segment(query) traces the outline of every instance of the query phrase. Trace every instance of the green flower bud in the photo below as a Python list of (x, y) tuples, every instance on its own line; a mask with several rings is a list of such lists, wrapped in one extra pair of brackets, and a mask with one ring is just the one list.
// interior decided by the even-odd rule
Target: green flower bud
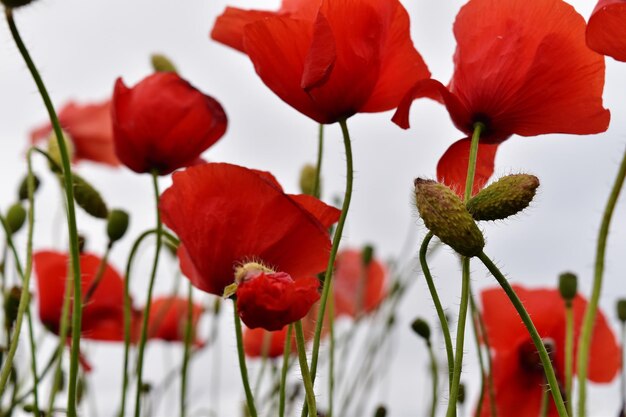
[[(23, 178), (23, 179), (19, 186), (18, 193), (19, 200), (27, 200), (28, 198), (28, 175)], [(37, 191), (39, 187), (41, 182), (37, 176), (33, 175), (34, 181), (34, 192), (36, 192)]]
[(371, 262), (373, 258), (374, 254), (374, 247), (371, 245), (367, 245), (363, 247), (361, 255), (362, 257), (362, 261), (363, 265), (367, 267)]
[(19, 304), (22, 292), (22, 288), (17, 286), (13, 286), (4, 296), (4, 304), (3, 304), (5, 316), (5, 325), (7, 329), (12, 329), (15, 322), (17, 318)]
[[(307, 164), (302, 167), (300, 174), (300, 178), (299, 183), (301, 192), (304, 194), (316, 196), (315, 193), (315, 185), (317, 174), (317, 169), (315, 165)], [(320, 194), (321, 184), (319, 184), (317, 196)]]
[(381, 405), (379, 405), (376, 409), (374, 415), (374, 417), (386, 417), (387, 415), (387, 411), (385, 406)]
[(524, 174), (515, 174), (503, 177), (488, 186), (482, 190), (467, 203), (467, 209), (476, 220), (497, 220), (504, 219), (517, 213), (525, 209), (534, 198), (539, 182), (538, 178), (532, 175)]
[(430, 341), (431, 332), (430, 327), (426, 321), (420, 318), (417, 318), (412, 322), (411, 327), (416, 334), (421, 337), (427, 342), (431, 342)]
[(466, 394), (466, 390), (465, 385), (464, 383), (460, 383), (458, 390), (457, 401), (459, 404), (463, 404), (465, 402)]
[(151, 57), (151, 64), (155, 72), (172, 72), (176, 73), (178, 72), (176, 67), (173, 63), (169, 58), (162, 54), (152, 54)]
[(108, 215), (108, 209), (106, 204), (97, 190), (81, 177), (75, 174), (74, 173), (73, 178), (74, 199), (77, 205), (84, 209), (87, 213), (97, 218), (106, 219)]
[(562, 297), (565, 301), (571, 302), (576, 295), (577, 291), (577, 276), (570, 272), (565, 272), (559, 276), (559, 290)]
[(416, 206), (427, 228), (444, 243), (448, 245), (463, 256), (472, 257), (481, 253), (485, 243), (482, 233), (463, 203), (453, 191), (444, 185), (431, 180), (418, 179), (415, 180)]
[(626, 299), (621, 299), (617, 301), (617, 313), (618, 319), (622, 322), (626, 322)]
[[(48, 145), (47, 152), (50, 159), (55, 162), (48, 165), (52, 171), (58, 174), (62, 173), (62, 162), (61, 153), (56, 135), (52, 132), (48, 140)], [(73, 159), (74, 153), (74, 146), (70, 136), (67, 132), (63, 131), (63, 139), (70, 161), (74, 160)]]
[(119, 209), (115, 209), (110, 211), (108, 216), (107, 223), (107, 233), (110, 243), (116, 242), (122, 238), (125, 234), (128, 228), (129, 224), (129, 217), (128, 213)]
[(15, 203), (8, 209), (6, 217), (6, 221), (12, 235), (13, 234), (20, 230), (23, 226), (25, 222), (26, 218), (26, 211), (20, 203)]

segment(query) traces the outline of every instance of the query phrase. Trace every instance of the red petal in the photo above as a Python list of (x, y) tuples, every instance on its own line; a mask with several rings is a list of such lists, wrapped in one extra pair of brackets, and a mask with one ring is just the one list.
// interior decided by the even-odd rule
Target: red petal
[[(148, 338), (153, 339), (159, 339), (171, 342), (184, 342), (188, 316), (188, 300), (184, 298), (170, 296), (168, 297), (160, 297), (154, 299), (151, 306), (148, 328)], [(200, 317), (204, 310), (203, 306), (194, 303), (192, 307), (192, 341), (197, 346), (204, 344), (196, 337), (197, 331), (197, 327)]]
[(227, 7), (221, 15), (217, 19), (210, 35), (212, 39), (226, 45), (245, 53), (243, 42), (244, 27), (249, 24), (267, 17), (278, 16), (277, 12), (254, 10), (245, 10), (231, 7)]
[(315, 217), (325, 228), (329, 228), (338, 221), (341, 214), (341, 210), (328, 205), (312, 196), (303, 194), (296, 195), (288, 195), (305, 210)]
[(626, 62), (626, 1), (622, 0), (600, 0), (596, 6), (590, 18), (587, 26), (586, 35), (587, 45), (593, 50), (604, 55), (608, 55), (619, 61)]
[[(282, 357), (284, 349), (287, 328), (286, 326), (279, 330), (270, 332), (262, 328), (254, 328), (256, 329), (245, 328), (243, 335), (243, 343), (246, 356), (253, 358), (262, 358), (264, 355), (270, 358)], [(297, 352), (295, 349), (295, 341), (291, 351), (292, 355)]]
[[(462, 198), (464, 197), (471, 141), (466, 138), (458, 141), (449, 147), (439, 161), (437, 167), (437, 175), (438, 181), (445, 184), (452, 189)], [(493, 174), (494, 170), (494, 163), (498, 145), (479, 142), (472, 196), (483, 188)]]

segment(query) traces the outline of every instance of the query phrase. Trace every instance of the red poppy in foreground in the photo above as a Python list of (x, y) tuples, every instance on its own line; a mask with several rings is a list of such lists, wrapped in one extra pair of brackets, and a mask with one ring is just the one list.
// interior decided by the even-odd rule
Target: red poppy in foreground
[[(124, 341), (123, 301), (124, 297), (124, 281), (117, 271), (107, 264), (101, 279), (95, 290), (91, 289), (102, 261), (98, 256), (91, 254), (81, 254), (80, 259), (83, 298), (89, 291), (93, 292), (83, 306), (81, 337), (87, 339), (105, 341)], [(59, 334), (62, 309), (68, 272), (69, 258), (67, 253), (48, 251), (38, 251), (33, 255), (35, 272), (37, 277), (37, 294), (40, 320), (52, 333)]]
[[(59, 112), (58, 116), (61, 127), (68, 133), (74, 147), (74, 162), (87, 160), (117, 167), (120, 163), (115, 153), (113, 140), (110, 101), (108, 100), (102, 103), (82, 105), (71, 102), (67, 103)], [(32, 143), (48, 139), (53, 130), (49, 122), (30, 133)]]
[(333, 284), (335, 304), (334, 308), (335, 316), (346, 315), (355, 318), (359, 317), (362, 313), (368, 313), (374, 311), (386, 296), (385, 288), (388, 274), (386, 266), (376, 259), (364, 260), (363, 251), (352, 249), (345, 249), (338, 253), (335, 264)]
[[(163, 221), (180, 237), (179, 257), (182, 271), (198, 289), (220, 296), (224, 295), (225, 287), (238, 283), (237, 304), (248, 327), (261, 326), (269, 330), (276, 330), (293, 321), (302, 318), (317, 299), (317, 280), (311, 278), (326, 268), (331, 247), (328, 227), (338, 220), (340, 211), (310, 196), (294, 196), (285, 194), (271, 174), (224, 163), (208, 163), (173, 174), (173, 185), (162, 194), (160, 205)], [(255, 311), (256, 318), (249, 317), (245, 311)], [(306, 308), (298, 303), (309, 304)]]
[[(588, 49), (585, 42), (585, 21), (572, 7), (561, 0), (471, 0), (460, 10), (453, 27), (458, 46), (454, 55), (455, 70), (448, 87), (435, 80), (418, 81), (402, 100), (392, 120), (403, 128), (409, 128), (409, 111), (413, 99), (424, 97), (436, 98), (445, 105), (455, 126), (470, 138), (478, 121), (486, 127), (481, 135), (477, 162), (479, 169), (474, 188), (475, 193), (484, 185), (492, 173), (496, 146), (514, 134), (529, 136), (552, 133), (591, 134), (606, 131), (610, 118), (609, 111), (603, 108), (604, 58)], [(454, 144), (443, 156), (438, 166), (438, 178), (455, 190), (464, 190), (470, 139), (466, 138)]]
[(257, 73), (266, 85), (284, 101), (302, 113), (320, 123), (332, 123), (360, 112), (380, 112), (395, 108), (406, 91), (418, 80), (428, 78), (430, 73), (410, 39), (408, 14), (398, 0), (283, 0), (281, 8), (276, 12), (228, 8), (217, 20), (211, 34), (213, 39), (246, 53), (254, 64)]
[[(189, 311), (188, 306), (188, 300), (184, 298), (171, 296), (156, 298), (152, 301), (148, 325), (148, 339), (159, 339), (171, 342), (185, 342), (185, 331), (187, 324)], [(204, 310), (201, 305), (194, 303), (192, 307), (192, 318), (191, 323), (192, 327), (191, 339), (193, 344), (200, 347), (204, 344), (196, 337), (197, 331), (197, 324)]]
[[(483, 316), (493, 353), (493, 374), (497, 414), (503, 416), (535, 417), (539, 416), (541, 400), (546, 386), (544, 372), (535, 347), (527, 331), (505, 293), (499, 287), (482, 291)], [(519, 286), (512, 286), (523, 303), (544, 342), (550, 345), (551, 357), (557, 378), (564, 387), (565, 363), (565, 309), (563, 300), (557, 289), (539, 289), (529, 290)], [(615, 378), (620, 368), (621, 360), (621, 351), (616, 339), (603, 314), (600, 311), (596, 318), (591, 347), (588, 377), (592, 382), (607, 383)], [(587, 301), (578, 294), (573, 301), (574, 323), (574, 341), (578, 339)], [(484, 396), (481, 416), (491, 416), (488, 396)], [(549, 416), (558, 416), (554, 403), (550, 400)], [(576, 352), (574, 352), (574, 367), (576, 363)]]
[(120, 78), (116, 82), (113, 97), (112, 107), (113, 129), (116, 155), (127, 167), (138, 173), (149, 173), (155, 171), (160, 175), (166, 175), (180, 168), (193, 165), (204, 151), (220, 139), (225, 132), (227, 124), (227, 118), (221, 105), (214, 99), (204, 94), (173, 72), (158, 72), (147, 77), (134, 87), (128, 88)]
[(626, 62), (626, 0), (600, 0), (597, 4), (589, 20), (586, 33), (587, 45), (593, 50), (604, 55), (610, 56), (619, 61)]

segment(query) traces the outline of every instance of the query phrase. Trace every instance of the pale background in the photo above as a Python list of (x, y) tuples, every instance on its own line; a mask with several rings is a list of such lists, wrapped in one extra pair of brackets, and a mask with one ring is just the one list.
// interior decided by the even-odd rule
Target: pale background
[[(107, 99), (118, 76), (131, 85), (150, 73), (149, 54), (162, 51), (173, 59), (184, 78), (222, 103), (229, 117), (229, 130), (222, 140), (203, 155), (210, 161), (225, 161), (272, 171), (289, 192), (297, 192), (297, 174), (304, 163), (315, 161), (317, 125), (279, 100), (257, 77), (247, 57), (208, 39), (215, 17), (228, 5), (247, 8), (276, 9), (279, 1), (191, 0), (180, 2), (157, 0), (122, 1), (41, 0), (15, 14), (16, 21), (58, 107), (70, 99), (86, 102)], [(626, 86), (626, 64), (607, 59), (605, 106), (613, 111), (609, 132), (593, 136), (546, 135), (538, 138), (512, 138), (501, 146), (496, 162), (497, 175), (524, 171), (539, 176), (542, 185), (531, 209), (509, 221), (483, 225), (487, 240), (486, 250), (515, 282), (531, 286), (554, 285), (557, 275), (567, 269), (579, 273), (582, 292), (589, 294), (598, 226), (626, 141), (626, 107), (623, 103)], [(416, 249), (425, 232), (411, 204), (412, 179), (417, 176), (434, 177), (437, 158), (462, 134), (454, 128), (443, 106), (423, 100), (413, 105), (411, 130), (403, 131), (390, 122), (391, 113), (358, 115), (348, 120), (354, 142), (355, 192), (344, 239), (346, 245), (359, 246), (372, 241), (381, 257), (397, 256), (408, 232)], [(0, 23), (0, 178), (0, 205), (4, 210), (14, 201), (15, 189), (25, 170), (24, 157), (29, 129), (46, 120), (46, 113), (32, 81), (10, 37), (6, 22)], [(416, 274), (416, 282), (402, 303), (393, 355), (388, 355), (389, 376), (381, 380), (372, 397), (372, 404), (387, 403), (390, 416), (423, 416), (429, 403), (426, 350), (407, 326), (418, 314), (435, 323), (435, 314), (423, 279)], [(137, 175), (124, 168), (116, 170), (84, 162), (77, 170), (100, 189), (110, 206), (127, 208), (132, 214), (130, 233), (112, 254), (112, 264), (123, 270), (130, 243), (140, 232), (154, 225), (154, 212), (149, 177)], [(230, 309), (223, 314), (218, 361), (206, 355), (193, 362), (189, 411), (216, 406), (209, 393), (219, 377), (219, 416), (236, 416), (243, 398), (235, 354)], [(463, 1), (438, 2), (419, 0), (405, 3), (412, 19), (412, 37), (434, 76), (446, 83), (452, 72), (453, 20)], [(85, 350), (96, 368), (92, 376), (99, 416), (112, 416), (118, 405), (121, 366), (120, 346), (90, 343)], [(614, 300), (625, 295), (626, 208), (623, 201), (617, 207), (609, 241), (604, 287), (601, 302), (615, 329)], [(67, 239), (64, 226), (55, 223), (62, 219), (58, 189), (42, 164), (36, 164), (45, 184), (38, 199), (36, 248), (62, 248)], [(328, 126), (323, 173), (325, 200), (343, 192), (345, 174), (343, 149), (338, 126)], [(450, 251), (444, 249), (431, 263), (445, 306), (456, 312), (460, 290), (460, 270)], [(157, 380), (183, 355), (180, 346), (155, 343), (148, 348), (147, 380)], [(616, 416), (618, 408), (618, 383), (591, 390), (591, 414), (598, 416)], [(464, 380), (469, 382), (471, 410), (478, 388), (477, 367), (472, 340), (467, 336)], [(102, 252), (104, 225), (81, 215), (78, 226), (90, 236), (89, 250)], [(152, 250), (146, 249), (136, 272), (133, 288), (136, 301), (142, 302)], [(156, 294), (165, 294), (172, 288), (176, 264), (168, 259), (158, 277)], [(158, 415), (175, 415), (178, 405), (177, 389), (173, 389), (164, 398)], [(473, 265), (475, 290), (495, 284), (482, 267)], [(571, 1), (580, 13), (587, 18), (594, 6), (593, 1)], [(211, 321), (206, 318), (201, 325), (205, 337)], [(53, 337), (46, 338), (47, 346), (52, 346)], [(94, 415), (88, 406), (83, 415)], [(18, 357), (25, 361), (26, 349)]]

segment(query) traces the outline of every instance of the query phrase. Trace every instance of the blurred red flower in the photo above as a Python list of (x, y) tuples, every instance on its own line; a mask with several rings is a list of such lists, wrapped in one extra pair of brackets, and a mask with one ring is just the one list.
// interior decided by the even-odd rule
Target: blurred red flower
[(166, 175), (177, 169), (195, 164), (203, 151), (215, 143), (226, 132), (227, 118), (221, 105), (213, 98), (203, 94), (173, 72), (160, 72), (148, 76), (135, 86), (131, 88), (126, 87), (121, 79), (116, 80), (112, 103), (113, 130), (116, 154), (127, 167), (138, 173), (147, 173), (155, 170), (161, 175)]
[[(171, 296), (165, 297), (157, 297), (152, 302), (148, 325), (148, 339), (159, 339), (171, 342), (184, 342), (189, 311), (188, 306), (188, 300), (184, 298)], [(197, 325), (204, 309), (201, 305), (194, 303), (192, 307), (192, 343), (197, 346), (202, 346), (203, 342), (197, 338)]]
[[(424, 97), (435, 98), (445, 105), (455, 126), (465, 134), (471, 137), (476, 122), (484, 123), (485, 128), (481, 135), (477, 164), (479, 168), (474, 187), (475, 193), (484, 185), (493, 172), (493, 163), (497, 145), (514, 134), (529, 136), (551, 133), (591, 134), (606, 131), (611, 114), (602, 105), (602, 94), (604, 83), (604, 58), (588, 49), (585, 42), (585, 21), (571, 6), (561, 0), (470, 0), (458, 13), (454, 26), (457, 47), (454, 56), (455, 70), (448, 87), (433, 79), (418, 81), (402, 100), (392, 120), (403, 128), (409, 128), (409, 111), (413, 99)], [(469, 146), (466, 138), (452, 145), (439, 162), (438, 178), (456, 190), (464, 190)]]
[[(114, 268), (106, 264), (101, 280), (83, 307), (81, 338), (104, 341), (124, 341), (124, 321), (123, 317), (124, 283), (122, 278)], [(37, 292), (40, 320), (52, 333), (59, 334), (63, 303), (68, 272), (69, 258), (67, 253), (48, 251), (38, 251), (33, 256), (35, 272), (37, 277)], [(81, 281), (83, 298), (93, 284), (103, 259), (95, 255), (85, 253), (80, 256)]]
[(597, 4), (588, 22), (586, 34), (587, 44), (591, 49), (601, 54), (610, 56), (619, 61), (626, 62), (626, 0), (600, 0)]
[(334, 310), (336, 316), (344, 315), (356, 318), (362, 314), (374, 311), (386, 296), (386, 285), (388, 272), (386, 266), (376, 259), (372, 259), (366, 266), (362, 251), (354, 249), (344, 249), (338, 253), (335, 263), (335, 267), (333, 283), (335, 305)]
[(404, 94), (416, 81), (430, 76), (428, 69), (410, 39), (409, 16), (398, 0), (283, 0), (281, 8), (277, 11), (243, 10), (229, 7), (217, 20), (211, 34), (213, 39), (246, 53), (254, 64), (257, 73), (266, 85), (284, 101), (302, 113), (320, 123), (332, 123), (360, 112), (379, 112), (395, 108)]
[[(82, 105), (71, 102), (62, 107), (58, 114), (59, 121), (62, 127), (69, 135), (74, 146), (74, 162), (87, 160), (117, 167), (120, 163), (115, 153), (113, 141), (110, 100), (101, 103)], [(49, 122), (30, 132), (31, 143), (47, 140), (52, 132), (52, 127)]]
[[(223, 163), (210, 163), (189, 168), (173, 175), (173, 185), (162, 194), (160, 205), (163, 221), (180, 237), (179, 257), (182, 271), (198, 289), (220, 296), (224, 294), (225, 287), (235, 283), (235, 271), (246, 271), (237, 282), (242, 298), (247, 298), (249, 291), (258, 291), (250, 308), (274, 309), (276, 300), (292, 303), (297, 293), (305, 291), (304, 301), (311, 298), (309, 278), (326, 268), (331, 245), (327, 228), (338, 219), (340, 211), (309, 196), (293, 196), (285, 194), (271, 174)], [(273, 315), (265, 317), (265, 322), (248, 322), (244, 312), (243, 321), (252, 328), (261, 325), (267, 329), (279, 329), (288, 322), (280, 324)], [(290, 320), (294, 317), (292, 308), (300, 310), (295, 304), (288, 308), (280, 301), (281, 307), (290, 310), (284, 317)], [(239, 310), (245, 310), (242, 302), (238, 302)], [(257, 265), (251, 269), (245, 270), (247, 265)], [(307, 311), (303, 309), (301, 318)]]
[[(529, 334), (503, 290), (498, 287), (482, 291), (483, 316), (493, 355), (493, 375), (498, 415), (506, 416), (535, 417), (539, 415), (541, 400), (546, 384), (544, 373), (536, 350)], [(551, 356), (556, 375), (564, 388), (565, 358), (565, 310), (564, 303), (557, 289), (527, 289), (515, 284), (514, 289), (526, 308), (544, 342), (551, 342)], [(621, 351), (616, 339), (603, 314), (599, 312), (595, 322), (589, 362), (589, 379), (594, 382), (605, 383), (612, 381), (619, 371), (621, 362)], [(578, 294), (573, 301), (574, 323), (574, 341), (578, 339), (587, 301)], [(482, 417), (491, 416), (488, 395), (483, 398)], [(559, 416), (554, 405), (550, 400), (549, 416)], [(574, 351), (574, 367), (576, 362)]]

